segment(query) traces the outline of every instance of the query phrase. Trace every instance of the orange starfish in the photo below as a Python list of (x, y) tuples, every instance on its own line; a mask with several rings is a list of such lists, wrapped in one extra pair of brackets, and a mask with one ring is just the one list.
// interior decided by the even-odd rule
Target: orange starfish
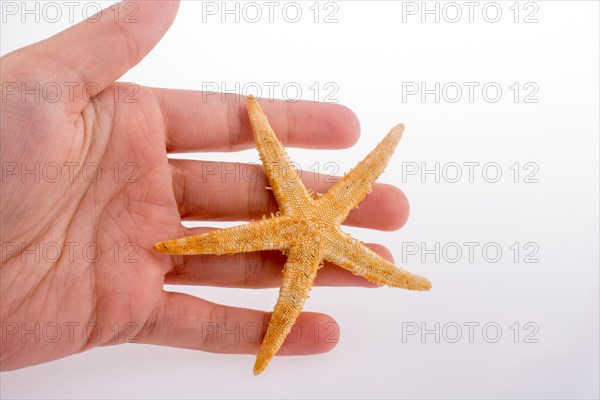
[(415, 290), (430, 290), (431, 284), (427, 279), (398, 268), (341, 230), (340, 225), (370, 190), (372, 185), (383, 171), (402, 135), (404, 127), (401, 123), (393, 128), (384, 139), (369, 155), (324, 194), (313, 197), (303, 185), (296, 171), (255, 98), (249, 95), (247, 103), (248, 111), (258, 150), (273, 193), (281, 210), (272, 218), (198, 235), (154, 244), (154, 248), (160, 252), (179, 255), (213, 254), (217, 255), (268, 250), (280, 250), (287, 255), (282, 284), (276, 304), (254, 366), (254, 373), (258, 375), (262, 372), (279, 349), (292, 328), (303, 307), (317, 273), (325, 260), (344, 268), (375, 283)]

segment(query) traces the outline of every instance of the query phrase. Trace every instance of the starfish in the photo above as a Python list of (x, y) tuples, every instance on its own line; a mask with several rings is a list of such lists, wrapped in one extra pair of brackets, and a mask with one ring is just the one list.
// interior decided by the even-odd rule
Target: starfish
[(325, 260), (337, 265), (378, 284), (415, 290), (428, 290), (432, 287), (428, 280), (397, 267), (340, 229), (340, 225), (366, 195), (386, 166), (403, 133), (404, 125), (400, 124), (393, 128), (369, 155), (324, 194), (313, 195), (303, 185), (293, 165), (271, 127), (257, 100), (252, 96), (248, 96), (247, 103), (248, 112), (257, 147), (272, 191), (280, 208), (279, 212), (271, 217), (241, 225), (174, 240), (157, 243), (153, 247), (163, 253), (179, 255), (213, 254), (217, 255), (268, 250), (279, 250), (287, 255), (279, 296), (254, 365), (254, 375), (263, 372), (290, 332), (303, 307), (318, 271)]

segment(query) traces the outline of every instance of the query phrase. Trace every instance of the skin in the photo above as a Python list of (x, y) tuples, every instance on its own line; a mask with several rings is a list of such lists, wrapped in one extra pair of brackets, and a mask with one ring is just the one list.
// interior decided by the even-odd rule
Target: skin
[[(205, 327), (265, 326), (271, 313), (216, 304), (185, 294), (163, 290), (164, 284), (175, 284), (254, 288), (279, 287), (284, 257), (275, 251), (236, 256), (209, 256), (185, 257), (160, 254), (151, 247), (154, 242), (202, 233), (212, 228), (184, 228), (181, 220), (252, 220), (278, 210), (263, 176), (256, 181), (221, 180), (218, 173), (199, 180), (208, 166), (201, 161), (167, 160), (167, 152), (236, 151), (255, 147), (243, 101), (232, 97), (210, 96), (204, 101), (200, 92), (143, 87), (114, 82), (137, 63), (158, 43), (175, 18), (179, 2), (139, 1), (136, 24), (115, 20), (115, 10), (106, 10), (95, 24), (85, 21), (45, 41), (15, 51), (1, 58), (2, 85), (0, 155), (3, 168), (0, 202), (2, 256), (0, 270), (0, 320), (2, 327), (0, 370), (10, 370), (46, 362), (98, 347), (129, 342), (158, 344), (221, 353), (257, 354), (261, 338), (208, 334)], [(264, 101), (260, 102), (284, 146), (331, 150), (351, 146), (358, 139), (360, 127), (356, 116), (344, 106), (309, 102), (286, 103)], [(376, 184), (371, 194), (349, 216), (345, 224), (389, 231), (401, 228), (408, 216), (408, 202), (400, 190), (390, 185)], [(334, 348), (339, 333), (332, 316), (304, 311), (296, 322), (299, 332), (312, 332), (285, 342), (279, 354), (318, 354)], [(374, 287), (367, 281), (333, 265), (326, 265), (317, 276), (316, 285)], [(41, 87), (62, 86), (63, 92), (56, 101), (48, 101), (51, 91), (41, 95), (41, 101), (7, 88), (35, 89), (37, 83)], [(301, 175), (308, 188), (324, 193), (331, 184), (304, 170)], [(390, 251), (375, 243), (370, 247), (393, 262)], [(63, 174), (54, 180), (54, 170), (43, 167), (61, 165)], [(89, 243), (102, 250), (100, 255), (83, 251)], [(24, 173), (38, 163), (41, 169), (37, 175)], [(74, 86), (73, 97), (68, 96), (67, 83)], [(314, 341), (315, 322), (321, 332)], [(234, 165), (217, 164), (230, 172)], [(81, 88), (94, 82), (87, 94)], [(60, 249), (61, 258), (54, 256), (53, 249)], [(129, 15), (130, 8), (116, 15)], [(94, 87), (103, 89), (99, 96)]]

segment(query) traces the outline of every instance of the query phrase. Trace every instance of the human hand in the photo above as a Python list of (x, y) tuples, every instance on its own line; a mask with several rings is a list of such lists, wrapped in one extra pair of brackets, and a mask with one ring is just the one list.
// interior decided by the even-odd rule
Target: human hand
[[(248, 288), (279, 287), (284, 257), (271, 252), (234, 256), (177, 257), (160, 254), (151, 247), (154, 242), (201, 233), (210, 228), (183, 228), (181, 220), (251, 220), (278, 210), (275, 201), (265, 189), (266, 179), (221, 181), (221, 174), (207, 174), (207, 162), (167, 159), (168, 152), (236, 151), (255, 146), (243, 102), (234, 96), (203, 96), (200, 92), (159, 89), (114, 82), (137, 63), (155, 46), (174, 20), (179, 2), (137, 1), (137, 24), (115, 19), (114, 15), (125, 15), (126, 2), (115, 5), (120, 11), (105, 10), (95, 23), (85, 21), (49, 39), (1, 57), (2, 94), (1, 145), (2, 180), (0, 206), (2, 257), (0, 271), (2, 337), (0, 370), (9, 370), (53, 360), (100, 346), (126, 342), (148, 343), (223, 353), (257, 353), (261, 341), (207, 333), (205, 327), (266, 326), (271, 313), (220, 305), (181, 293), (164, 291), (164, 284), (205, 285)], [(359, 125), (353, 113), (342, 106), (309, 102), (261, 102), (284, 145), (311, 148), (342, 148), (353, 144), (358, 139)], [(390, 185), (376, 184), (359, 209), (352, 211), (345, 224), (387, 230), (400, 228), (408, 216), (408, 204), (402, 192)], [(313, 335), (303, 335), (286, 343), (278, 354), (316, 354), (333, 348), (338, 332), (331, 335), (332, 317), (323, 314), (304, 312), (297, 321), (301, 333), (316, 325), (330, 340), (314, 342)], [(328, 264), (320, 272), (315, 284), (335, 286), (372, 286), (369, 282)], [(331, 183), (324, 183), (322, 178), (303, 171), (305, 185), (323, 193)], [(210, 167), (226, 171), (261, 168), (210, 163)], [(383, 246), (372, 245), (373, 249), (388, 258), (392, 256)]]

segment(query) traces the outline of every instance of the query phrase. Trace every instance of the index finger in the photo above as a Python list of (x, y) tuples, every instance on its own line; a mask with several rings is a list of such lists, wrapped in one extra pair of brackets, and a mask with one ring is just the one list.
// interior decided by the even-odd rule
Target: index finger
[[(254, 147), (254, 139), (247, 114), (245, 98), (240, 95), (181, 90), (153, 89), (161, 104), (166, 128), (166, 140), (167, 152), (223, 151), (236, 151)], [(357, 142), (360, 132), (360, 126), (356, 115), (346, 107), (336, 104), (303, 101), (293, 102), (263, 99), (260, 103), (266, 114), (280, 141), (286, 146), (295, 147), (333, 149), (348, 147)]]

